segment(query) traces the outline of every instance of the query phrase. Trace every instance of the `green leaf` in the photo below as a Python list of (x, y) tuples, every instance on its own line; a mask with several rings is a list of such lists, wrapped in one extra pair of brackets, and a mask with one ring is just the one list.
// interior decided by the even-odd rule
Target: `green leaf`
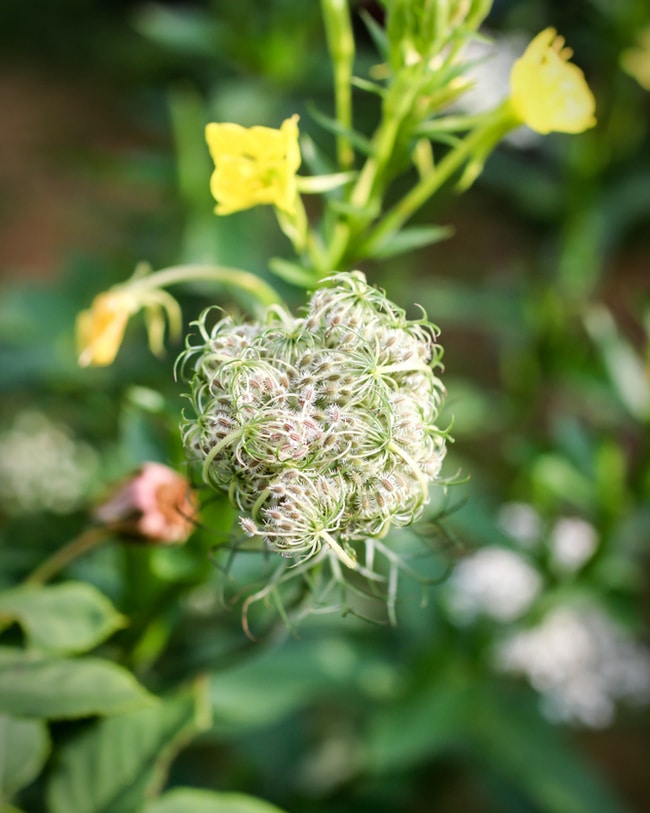
[(326, 638), (318, 641), (287, 642), (281, 647), (258, 650), (258, 654), (230, 669), (214, 673), (210, 680), (215, 732), (229, 736), (234, 732), (271, 725), (306, 705), (324, 693), (330, 692), (338, 696), (341, 691), (349, 690), (355, 679), (360, 679), (363, 673), (361, 666), (363, 661), (358, 649), (343, 641)]
[(475, 696), (476, 703), (467, 707), (466, 735), (469, 741), (473, 740), (475, 753), (495, 773), (527, 795), (537, 809), (550, 813), (628, 813), (626, 806), (617, 799), (596, 773), (565, 741), (558, 730), (543, 719), (528, 697), (502, 693), (496, 688), (482, 687), (486, 690)]
[(7, 621), (17, 621), (23, 628), (27, 637), (28, 646), (50, 653), (69, 654), (83, 652), (96, 646), (125, 624), (125, 618), (117, 612), (107, 598), (90, 585), (78, 581), (52, 586), (23, 586), (0, 593), (0, 625)]
[(381, 708), (373, 715), (367, 737), (366, 748), (369, 769), (376, 773), (407, 768), (432, 755), (457, 740), (464, 713), (468, 689), (464, 686), (447, 685), (436, 682), (428, 685), (418, 692), (410, 693), (391, 705)]
[(0, 799), (9, 799), (34, 779), (40, 772), (50, 752), (50, 742), (46, 724), (43, 720), (20, 719), (7, 715), (0, 715)]
[(360, 152), (366, 155), (372, 154), (373, 146), (371, 142), (364, 136), (355, 130), (342, 126), (337, 119), (332, 118), (321, 112), (312, 104), (307, 105), (310, 116), (324, 129), (338, 136), (342, 136), (348, 139), (353, 146)]
[(390, 45), (384, 28), (379, 25), (369, 13), (362, 9), (359, 13), (368, 30), (369, 35), (372, 39), (374, 44), (384, 61), (388, 61), (390, 50)]
[(453, 235), (454, 229), (448, 226), (424, 226), (406, 228), (391, 236), (387, 241), (382, 243), (372, 251), (372, 257), (383, 259), (391, 257), (447, 239)]
[(164, 781), (169, 763), (183, 745), (196, 733), (210, 725), (205, 684), (197, 683), (194, 687), (153, 707), (99, 721), (90, 725), (77, 737), (61, 748), (59, 764), (52, 776), (47, 792), (50, 813), (132, 813), (141, 808), (148, 796), (157, 792)]
[(267, 802), (247, 795), (236, 793), (223, 793), (211, 791), (179, 788), (168, 792), (159, 798), (146, 805), (141, 813), (283, 813), (280, 809)]
[(19, 716), (58, 719), (76, 718), (94, 715), (120, 714), (152, 701), (151, 695), (123, 668), (105, 660), (89, 657), (69, 658), (55, 658), (27, 653), (14, 648), (0, 648), (0, 713), (7, 713)]
[(307, 289), (314, 287), (318, 281), (313, 271), (310, 271), (295, 263), (279, 258), (272, 258), (269, 262), (269, 268), (274, 274), (289, 283)]

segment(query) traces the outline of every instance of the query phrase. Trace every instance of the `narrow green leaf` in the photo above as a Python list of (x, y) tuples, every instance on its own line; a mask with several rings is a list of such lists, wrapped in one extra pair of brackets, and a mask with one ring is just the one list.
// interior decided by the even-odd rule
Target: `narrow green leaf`
[(94, 715), (120, 714), (152, 701), (151, 695), (124, 669), (109, 661), (90, 657), (68, 658), (54, 658), (27, 653), (14, 648), (0, 648), (0, 712), (22, 717), (43, 717), (51, 719), (77, 718)]
[(362, 9), (360, 15), (368, 30), (370, 36), (381, 57), (387, 62), (390, 50), (388, 38), (385, 31), (374, 19), (369, 13)]
[(210, 723), (205, 685), (201, 683), (175, 697), (164, 700), (152, 707), (92, 723), (79, 735), (60, 750), (60, 758), (47, 790), (50, 813), (132, 813), (141, 808), (148, 796), (157, 792), (164, 781), (169, 763), (179, 750), (195, 733), (208, 727)]
[(473, 741), (476, 755), (493, 771), (527, 795), (537, 809), (550, 813), (629, 813), (628, 809), (612, 792), (593, 769), (565, 741), (560, 732), (541, 717), (530, 698), (503, 693), (496, 688), (484, 687), (485, 691), (474, 697), (478, 702), (467, 707), (467, 741)]
[(280, 258), (272, 258), (269, 262), (269, 268), (274, 274), (289, 283), (307, 289), (312, 288), (318, 281), (313, 271), (304, 268), (296, 263), (284, 260)]
[(0, 715), (0, 799), (10, 799), (21, 789), (30, 783), (40, 772), (50, 752), (49, 734), (45, 722), (38, 719), (20, 719), (7, 715)]
[(68, 582), (63, 584), (51, 586), (23, 586), (0, 593), (0, 624), (4, 621), (17, 621), (24, 629), (29, 647), (52, 653), (69, 654), (86, 651), (96, 646), (125, 624), (126, 619), (116, 611), (110, 601), (91, 585), (79, 582)]
[(225, 793), (187, 788), (179, 788), (168, 792), (159, 798), (146, 805), (141, 813), (283, 813), (279, 808), (265, 801), (247, 795), (236, 793)]
[(372, 256), (377, 258), (384, 259), (445, 240), (452, 236), (454, 232), (453, 226), (419, 226), (404, 229), (390, 237), (387, 241), (382, 243), (372, 251)]
[(312, 118), (324, 129), (338, 136), (343, 136), (349, 140), (357, 150), (366, 155), (371, 154), (373, 149), (372, 144), (369, 140), (355, 130), (342, 126), (337, 120), (321, 112), (312, 104), (308, 104), (308, 111)]
[(387, 96), (387, 91), (385, 87), (375, 82), (358, 77), (353, 76), (351, 80), (351, 84), (361, 90), (381, 96), (383, 98)]

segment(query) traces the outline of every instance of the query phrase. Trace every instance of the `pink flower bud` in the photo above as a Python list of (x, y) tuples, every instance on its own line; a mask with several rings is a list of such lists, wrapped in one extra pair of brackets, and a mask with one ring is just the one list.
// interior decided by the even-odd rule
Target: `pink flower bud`
[(142, 465), (140, 469), (114, 491), (95, 511), (94, 517), (112, 531), (123, 535), (131, 540), (152, 544), (184, 543), (194, 529), (198, 510), (197, 504), (187, 479), (163, 464), (150, 462)]

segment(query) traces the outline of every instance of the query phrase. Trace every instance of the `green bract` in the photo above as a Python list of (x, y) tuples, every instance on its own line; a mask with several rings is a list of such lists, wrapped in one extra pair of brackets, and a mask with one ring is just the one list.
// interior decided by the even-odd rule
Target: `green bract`
[(443, 349), (435, 342), (437, 329), (426, 320), (412, 321), (379, 290), (368, 285), (362, 272), (330, 276), (312, 295), (303, 317), (296, 318), (278, 306), (269, 307), (261, 322), (238, 324), (229, 315), (208, 329), (209, 309), (197, 322), (201, 343), (189, 346), (179, 360), (191, 387), (190, 397), (196, 416), (185, 419), (182, 429), (184, 443), (190, 455), (201, 463), (204, 482), (227, 493), (241, 512), (240, 525), (248, 536), (261, 539), (268, 548), (300, 563), (316, 555), (334, 553), (347, 567), (356, 568), (355, 542), (384, 536), (391, 526), (405, 526), (417, 518), (428, 501), (429, 486), (439, 474), (445, 451), (445, 434), (435, 425), (444, 389), (434, 370), (439, 367)]

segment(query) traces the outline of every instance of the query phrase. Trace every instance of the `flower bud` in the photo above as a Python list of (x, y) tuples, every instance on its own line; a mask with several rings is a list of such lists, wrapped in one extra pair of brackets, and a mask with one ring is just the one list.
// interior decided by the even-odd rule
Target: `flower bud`
[(239, 526), (269, 549), (299, 564), (323, 552), (332, 554), (348, 568), (357, 568), (356, 544), (383, 537), (391, 527), (411, 524), (429, 501), (429, 485), (437, 479), (445, 452), (445, 434), (435, 424), (445, 388), (433, 371), (440, 366), (442, 351), (436, 340), (436, 329), (424, 319), (412, 321), (381, 291), (368, 285), (362, 272), (339, 273), (324, 281), (311, 297), (304, 317), (297, 318), (275, 306), (261, 321), (245, 328), (227, 317), (210, 328), (205, 324), (211, 310), (200, 317), (200, 343), (183, 352), (179, 366), (190, 385), (190, 398), (195, 415), (186, 417), (181, 429), (188, 454), (200, 464), (204, 482), (217, 490), (226, 492), (242, 513)]
[(116, 488), (112, 495), (95, 510), (94, 518), (108, 529), (133, 541), (148, 544), (172, 544), (185, 542), (194, 529), (198, 510), (196, 500), (190, 489), (188, 480), (167, 466), (154, 462), (147, 462), (128, 479)]

